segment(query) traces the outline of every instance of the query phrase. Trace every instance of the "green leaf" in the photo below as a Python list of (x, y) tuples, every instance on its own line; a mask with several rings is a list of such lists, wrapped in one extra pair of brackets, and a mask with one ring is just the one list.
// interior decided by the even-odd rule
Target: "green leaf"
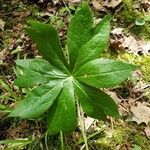
[(17, 66), (21, 69), (22, 73), (21, 76), (20, 76), (15, 80), (14, 84), (15, 84), (20, 87), (28, 87), (41, 84), (42, 83), (46, 83), (50, 81), (48, 80), (58, 79), (62, 79), (66, 77), (67, 75), (62, 72), (56, 68), (51, 65), (50, 64), (50, 63), (43, 59), (26, 59), (22, 60), (17, 60), (16, 62)]
[(145, 22), (144, 18), (138, 18), (135, 20), (135, 24), (138, 26), (142, 26), (146, 23)]
[(72, 132), (77, 127), (76, 104), (76, 100), (79, 100), (85, 113), (91, 117), (99, 119), (103, 119), (108, 116), (119, 117), (117, 106), (110, 96), (97, 88), (102, 88), (113, 87), (123, 82), (136, 68), (134, 65), (115, 60), (103, 59), (97, 59), (102, 52), (108, 47), (110, 28), (110, 15), (106, 16), (101, 22), (96, 25), (93, 25), (92, 13), (89, 6), (86, 3), (74, 16), (71, 21), (69, 26), (67, 38), (67, 46), (68, 54), (65, 55), (61, 47), (57, 32), (51, 25), (41, 23), (33, 21), (30, 21), (31, 27), (26, 29), (26, 31), (36, 45), (39, 51), (43, 55), (43, 59), (35, 59), (17, 60), (16, 63), (19, 69), (20, 73), (14, 83), (21, 87), (32, 87), (32, 91), (29, 91), (23, 101), (19, 102), (15, 109), (10, 113), (9, 117), (32, 118), (37, 118), (47, 111), (48, 123), (48, 132), (51, 136), (61, 131), (65, 133)]
[[(47, 41), (45, 42), (49, 42), (51, 46), (59, 58), (61, 61), (62, 59), (62, 61), (67, 67), (67, 62), (66, 60), (63, 52), (61, 46), (57, 32), (54, 27), (48, 24), (41, 23), (36, 21), (30, 21), (30, 23), (34, 29), (38, 31), (43, 37), (44, 35), (44, 39)], [(48, 54), (48, 53), (45, 53), (45, 51), (43, 51), (41, 52), (43, 56)], [(49, 52), (49, 56), (51, 53)]]
[(41, 23), (33, 21), (30, 21), (30, 24), (33, 26), (30, 28), (26, 28), (25, 30), (29, 35), (33, 41), (34, 42), (35, 42), (39, 51), (43, 56), (43, 58), (50, 62), (53, 65), (67, 72), (67, 69), (68, 65), (64, 55), (61, 47), (60, 44), (57, 32), (56, 31), (51, 25)]
[(83, 45), (88, 42), (91, 38), (92, 32), (93, 34), (92, 30), (90, 31), (93, 25), (92, 13), (89, 6), (88, 5), (84, 5), (74, 16), (71, 21), (69, 25), (67, 39), (67, 45), (69, 53), (70, 68), (73, 69), (74, 66), (78, 55), (78, 52), (82, 46)]
[(145, 15), (144, 18), (145, 21), (150, 22), (150, 15)]
[(18, 138), (20, 139), (8, 140), (2, 140), (1, 139), (0, 144), (16, 144), (16, 143), (20, 144), (18, 143), (26, 145), (27, 144), (31, 143), (32, 141), (27, 139), (27, 138), (22, 139), (24, 138)]
[(34, 71), (35, 72), (42, 74), (44, 74), (52, 76), (56, 78), (63, 78), (68, 76), (68, 75), (64, 73), (57, 68), (51, 65), (50, 63), (43, 59), (27, 59), (21, 60), (22, 59), (16, 61), (17, 66), (21, 67), (22, 68), (27, 68)]
[(71, 80), (68, 80), (64, 85), (64, 86), (59, 96), (52, 107), (50, 109), (48, 116), (48, 133), (51, 135), (56, 134), (61, 131), (65, 133), (71, 132), (76, 128), (77, 124), (76, 110), (75, 106), (75, 102), (74, 91), (73, 84)]
[(20, 87), (32, 87), (30, 86), (38, 85), (42, 83), (47, 83), (51, 78), (51, 77), (47, 75), (43, 75), (39, 73), (33, 71), (26, 68), (25, 68), (23, 69), (22, 70), (23, 74), (22, 75), (17, 77), (17, 78), (14, 82), (14, 84)]
[(94, 59), (98, 58), (100, 53), (102, 52), (107, 48), (108, 48), (109, 37), (110, 33), (110, 15), (107, 16), (98, 23), (94, 29), (93, 27), (93, 36), (86, 44), (82, 46), (78, 53), (78, 57), (75, 67), (74, 71), (75, 70), (76, 70), (82, 65)]
[(27, 95), (16, 107), (10, 114), (9, 117), (13, 117), (28, 118), (36, 118), (43, 114), (44, 112), (48, 110), (51, 105), (52, 105), (55, 99), (56, 99), (62, 88), (62, 83), (59, 84), (54, 82), (52, 85), (52, 83), (50, 84), (42, 85), (34, 89), (30, 92)]
[[(6, 113), (10, 113), (12, 109), (12, 108), (9, 107), (4, 105), (0, 104), (0, 114), (2, 112)], [(1, 99), (1, 95), (0, 97)]]
[(79, 100), (82, 106), (84, 112), (89, 116), (95, 118), (100, 119), (102, 120), (106, 118), (106, 116), (104, 112), (101, 108), (97, 106), (93, 100), (89, 95), (89, 93), (87, 93), (87, 92), (84, 88), (84, 86), (76, 82), (75, 86), (76, 88), (77, 97)]
[(100, 90), (87, 85), (80, 84), (76, 82), (76, 88), (77, 96), (79, 100), (80, 101), (84, 111), (88, 116), (98, 119), (105, 119), (107, 115), (110, 116), (117, 117), (118, 119), (119, 115), (118, 109), (116, 104), (111, 97), (104, 92)]
[(18, 139), (8, 140), (4, 140), (0, 141), (0, 145), (4, 144), (5, 145), (7, 145), (7, 147), (5, 146), (5, 150), (10, 150), (21, 149), (26, 148), (24, 147), (32, 142), (31, 140), (28, 140), (28, 138), (16, 138)]
[(89, 85), (93, 86), (97, 88), (106, 88), (115, 86), (122, 83), (122, 82), (126, 80), (129, 75), (131, 75), (132, 71), (134, 71), (136, 68), (136, 66), (130, 64), (115, 60), (105, 59), (96, 59), (92, 61), (91, 61), (80, 67), (78, 71), (76, 73), (76, 79)]

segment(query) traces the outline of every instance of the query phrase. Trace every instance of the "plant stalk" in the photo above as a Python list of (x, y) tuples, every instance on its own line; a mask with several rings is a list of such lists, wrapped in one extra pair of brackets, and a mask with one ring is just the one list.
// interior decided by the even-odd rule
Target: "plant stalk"
[(64, 141), (63, 143), (64, 139), (63, 141), (63, 134), (61, 130), (60, 132), (60, 136), (61, 146), (61, 150), (64, 150)]
[(87, 139), (85, 126), (84, 121), (84, 115), (81, 107), (77, 99), (77, 104), (78, 116), (81, 130), (83, 138), (85, 145), (86, 150), (89, 150)]
[(45, 135), (45, 142), (46, 150), (49, 150), (48, 145), (48, 140), (47, 142), (48, 136), (47, 132)]

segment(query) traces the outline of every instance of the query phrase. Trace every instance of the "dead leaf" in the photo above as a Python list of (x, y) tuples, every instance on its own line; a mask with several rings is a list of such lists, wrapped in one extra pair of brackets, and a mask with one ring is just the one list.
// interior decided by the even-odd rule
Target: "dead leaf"
[(91, 127), (95, 120), (96, 119), (94, 119), (90, 117), (85, 117), (87, 118), (84, 118), (85, 129), (87, 130)]
[(125, 35), (124, 40), (123, 47), (127, 47), (130, 53), (133, 53), (138, 54), (136, 53), (140, 52), (144, 55), (148, 55), (149, 54), (150, 46), (150, 42), (146, 41), (145, 42), (142, 38), (141, 40), (135, 39), (135, 37), (131, 35), (127, 37)]
[(53, 0), (51, 1), (55, 4), (58, 4), (59, 2), (59, 0)]
[(143, 0), (143, 2), (141, 4), (143, 7), (145, 11), (149, 12), (150, 10), (150, 1), (148, 0)]
[(5, 23), (1, 18), (0, 20), (0, 28), (3, 32), (4, 29)]
[(150, 88), (150, 84), (146, 84), (144, 81), (140, 80), (135, 86), (133, 89), (134, 94), (135, 93), (144, 92), (144, 90)]
[(99, 11), (104, 8), (102, 6), (97, 0), (93, 0), (92, 3), (95, 10)]
[(150, 127), (146, 127), (144, 130), (145, 133), (147, 137), (150, 137)]
[(123, 28), (115, 28), (115, 29), (111, 31), (112, 37), (110, 40), (110, 47), (114, 49), (115, 50), (121, 51), (125, 50), (125, 49), (122, 44), (124, 42), (124, 38), (123, 34), (124, 36), (123, 32)]
[(102, 11), (106, 12), (107, 10), (107, 8), (111, 8), (114, 9), (115, 8), (122, 3), (123, 0), (107, 0), (103, 1), (99, 0), (92, 0), (92, 2), (94, 9), (98, 11)]
[(144, 123), (148, 124), (150, 120), (150, 107), (149, 106), (150, 104), (149, 104), (145, 102), (141, 103), (142, 102), (137, 102), (137, 106), (131, 106), (130, 110), (133, 114), (132, 122), (133, 121), (137, 122), (137, 124)]
[(111, 31), (112, 36), (110, 42), (110, 46), (116, 50), (123, 51), (121, 50), (126, 50), (130, 53), (132, 53), (136, 55), (140, 53), (141, 54), (146, 55), (144, 56), (149, 55), (150, 47), (150, 42), (148, 41), (146, 41), (142, 39), (136, 39), (133, 35), (129, 34), (127, 37), (123, 32), (123, 28), (115, 28), (115, 29)]
[(11, 5), (16, 5), (18, 2), (18, 0), (11, 0)]
[(113, 8), (117, 7), (123, 0), (108, 0), (104, 3), (107, 3), (105, 5), (108, 7)]
[(127, 36), (124, 37), (124, 42), (122, 43), (123, 47), (128, 48), (128, 50), (129, 50), (134, 53), (135, 52), (139, 50), (138, 45), (138, 43), (136, 39), (131, 35), (129, 36), (125, 37)]
[(0, 51), (0, 65), (3, 64), (3, 60), (4, 56), (3, 50), (1, 53)]
[(144, 55), (147, 55), (149, 53), (150, 49), (150, 42), (142, 40), (140, 41), (139, 42), (139, 46), (141, 50), (143, 50)]
[(123, 46), (122, 47), (123, 40), (122, 42), (122, 38), (118, 39), (117, 40), (115, 39), (111, 39), (110, 42), (110, 47), (114, 49), (114, 50), (123, 51), (125, 50)]
[(4, 150), (5, 148), (5, 146), (4, 145), (0, 145), (0, 150)]
[(64, 0), (64, 2), (69, 4), (70, 6), (70, 4), (75, 5), (79, 5), (81, 1), (82, 0)]
[(117, 35), (122, 35), (123, 33), (123, 28), (116, 28), (112, 30), (111, 33)]

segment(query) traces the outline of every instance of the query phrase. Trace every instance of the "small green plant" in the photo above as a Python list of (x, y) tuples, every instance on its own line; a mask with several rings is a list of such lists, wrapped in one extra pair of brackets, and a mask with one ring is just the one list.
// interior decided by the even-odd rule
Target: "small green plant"
[(86, 115), (99, 119), (103, 119), (107, 116), (119, 117), (117, 106), (110, 96), (104, 92), (99, 88), (104, 88), (113, 87), (123, 82), (131, 73), (136, 67), (130, 64), (115, 60), (99, 58), (99, 54), (103, 52), (108, 46), (110, 30), (110, 15), (106, 16), (100, 23), (93, 25), (92, 13), (88, 5), (84, 4), (75, 14), (70, 23), (67, 36), (67, 53), (62, 50), (56, 30), (50, 25), (41, 23), (34, 21), (30, 21), (31, 27), (26, 29), (26, 31), (35, 43), (39, 51), (42, 55), (44, 59), (31, 59), (17, 60), (16, 63), (21, 70), (21, 74), (14, 82), (17, 86), (32, 89), (32, 90), (28, 92), (26, 96), (9, 115), (9, 117), (16, 117), (32, 119), (40, 117), (44, 112), (47, 116), (48, 122), (48, 128), (47, 130), (49, 135), (53, 135), (59, 133), (59, 132), (64, 133), (72, 132), (77, 126), (77, 109), (82, 108)]

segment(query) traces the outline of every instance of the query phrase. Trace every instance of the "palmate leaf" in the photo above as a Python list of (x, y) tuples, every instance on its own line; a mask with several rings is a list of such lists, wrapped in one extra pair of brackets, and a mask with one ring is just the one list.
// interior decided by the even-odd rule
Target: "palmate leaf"
[(98, 119), (105, 119), (107, 115), (108, 116), (119, 117), (119, 115), (116, 103), (113, 101), (111, 97), (102, 91), (98, 89), (92, 87), (78, 82), (76, 80), (75, 84), (77, 96), (80, 101), (83, 108), (83, 111), (89, 116)]
[(102, 53), (106, 48), (107, 50), (109, 38), (110, 32), (110, 15), (107, 16), (98, 23), (95, 27), (91, 29), (93, 32), (93, 36), (88, 42), (83, 45), (82, 46), (80, 50), (78, 52), (78, 56), (75, 66), (74, 71), (74, 73), (76, 69), (77, 71), (79, 67), (87, 62), (88, 62), (99, 57), (100, 53)]
[(77, 127), (76, 106), (76, 101), (78, 100), (86, 114), (97, 119), (103, 119), (107, 116), (119, 117), (119, 115), (116, 104), (109, 95), (97, 88), (103, 88), (112, 87), (124, 82), (127, 78), (136, 68), (134, 65), (115, 60), (103, 59), (102, 58), (98, 59), (100, 55), (108, 46), (110, 27), (110, 17), (109, 15), (105, 17), (97, 25), (93, 25), (92, 12), (87, 4), (82, 6), (80, 10), (76, 12), (70, 23), (67, 36), (67, 46), (69, 57), (65, 56), (61, 48), (57, 32), (52, 26), (34, 21), (30, 21), (31, 27), (26, 29), (26, 31), (34, 42), (35, 42), (39, 51), (42, 55), (44, 59), (33, 59), (17, 60), (16, 63), (21, 71), (20, 75), (17, 78), (14, 83), (20, 87), (32, 87), (33, 90), (27, 93), (26, 97), (16, 107), (10, 114), (9, 117), (33, 118), (37, 118), (47, 111), (48, 125), (48, 132), (51, 136), (61, 131), (65, 133), (73, 131)]
[(50, 109), (48, 115), (48, 130), (49, 134), (53, 135), (54, 134), (59, 133), (57, 132), (62, 131), (66, 133), (69, 132), (71, 132), (76, 128), (77, 124), (76, 110), (75, 103), (74, 91), (73, 84), (71, 80), (68, 80), (64, 85), (64, 86), (59, 96), (52, 107)]
[(28, 93), (24, 100), (23, 100), (17, 105), (16, 109), (15, 109), (11, 112), (9, 116), (12, 117), (13, 115), (13, 117), (30, 118), (36, 118), (43, 114), (43, 113), (49, 109), (49, 108), (53, 103), (56, 98), (60, 92), (62, 88), (62, 84), (60, 83), (59, 85), (56, 81), (57, 84), (55, 85), (46, 84), (48, 85), (42, 85)]
[[(70, 24), (68, 31), (67, 41), (68, 51), (69, 51), (70, 65), (72, 69), (74, 68), (74, 70), (78, 69), (79, 66), (91, 60), (98, 58), (100, 53), (105, 50), (108, 46), (109, 37), (110, 31), (110, 17), (109, 15), (107, 16), (95, 26), (94, 24), (93, 26), (93, 21), (91, 11), (88, 5), (85, 5), (82, 9), (77, 12), (71, 21)], [(74, 66), (75, 64), (75, 69)]]
[(29, 23), (30, 23), (32, 27), (28, 28), (25, 29), (25, 30), (29, 35), (34, 42), (35, 42), (37, 47), (39, 51), (42, 55), (44, 59), (48, 61), (53, 65), (58, 68), (66, 72), (67, 72), (67, 69), (68, 65), (64, 55), (61, 47), (60, 44), (57, 32), (52, 26), (38, 22), (34, 21), (30, 21)]
[(20, 87), (30, 87), (36, 85), (38, 85), (42, 83), (47, 83), (51, 80), (58, 79), (64, 79), (67, 75), (62, 72), (56, 68), (51, 65), (50, 63), (43, 59), (26, 59), (22, 60), (17, 60), (16, 63), (18, 67), (22, 70), (22, 74), (15, 80), (14, 84), (18, 85)]
[(126, 63), (125, 63), (121, 61), (108, 59), (104, 59), (100, 58), (102, 59), (96, 59), (87, 63), (79, 68), (79, 69), (76, 73), (76, 75), (75, 75), (78, 80), (87, 84), (91, 86), (93, 86), (97, 88), (104, 88), (113, 87), (119, 84), (120, 84), (127, 79), (128, 76), (131, 75), (132, 71), (133, 71), (137, 68), (135, 67), (137, 66)]
[(69, 24), (68, 32), (67, 37), (67, 45), (69, 52), (69, 56), (70, 68), (73, 69), (77, 59), (78, 53), (78, 52), (81, 48), (81, 46), (88, 42), (91, 38), (93, 33), (91, 29), (93, 25), (92, 13), (88, 5), (85, 5), (76, 13)]

